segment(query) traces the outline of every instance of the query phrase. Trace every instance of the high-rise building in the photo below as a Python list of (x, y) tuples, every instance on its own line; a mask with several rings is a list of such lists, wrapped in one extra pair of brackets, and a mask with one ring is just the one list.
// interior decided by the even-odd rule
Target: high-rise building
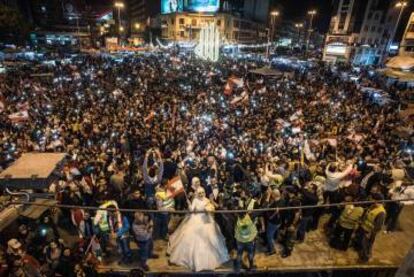
[(131, 34), (135, 34), (137, 35), (142, 34), (151, 23), (151, 19), (160, 13), (161, 9), (161, 0), (128, 0), (126, 4), (129, 26)]
[(386, 58), (390, 46), (393, 39), (398, 16), (398, 10), (394, 8), (395, 1), (383, 0), (379, 1), (375, 0), (368, 1), (368, 2), (363, 19), (363, 24), (359, 32), (357, 41), (355, 45), (355, 54), (353, 58), (353, 63), (359, 65), (376, 65), (382, 62), (385, 56)]
[(412, 12), (406, 27), (405, 30), (400, 47), (399, 55), (402, 56), (407, 56), (414, 57), (414, 12)]
[(392, 38), (397, 21), (398, 16), (398, 12), (394, 7), (396, 1), (384, 0), (368, 0), (364, 1), (354, 0), (334, 0), (334, 11), (331, 20), (329, 31), (326, 38), (323, 56), (324, 61), (334, 62), (339, 61), (351, 62), (357, 65), (373, 65), (382, 62), (383, 58), (386, 54)]

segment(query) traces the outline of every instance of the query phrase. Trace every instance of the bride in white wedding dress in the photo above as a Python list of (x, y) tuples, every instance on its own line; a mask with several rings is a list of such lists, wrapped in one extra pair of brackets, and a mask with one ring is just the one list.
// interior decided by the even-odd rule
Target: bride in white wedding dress
[[(221, 232), (212, 215), (207, 213), (193, 213), (186, 216), (184, 220), (170, 237), (167, 251), (170, 256), (169, 262), (184, 266), (194, 271), (213, 270), (230, 259), (226, 246), (224, 237)], [(214, 209), (209, 200), (205, 196), (205, 192), (203, 188), (198, 188), (196, 192), (196, 196), (190, 206), (190, 211), (210, 211)]]

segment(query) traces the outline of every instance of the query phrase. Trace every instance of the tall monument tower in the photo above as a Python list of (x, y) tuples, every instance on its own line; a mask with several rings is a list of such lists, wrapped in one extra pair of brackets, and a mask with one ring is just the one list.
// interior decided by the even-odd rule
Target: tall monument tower
[(203, 27), (202, 27), (200, 31), (199, 42), (195, 50), (196, 55), (202, 59), (212, 61), (214, 62), (218, 60), (219, 56), (220, 39), (219, 32), (215, 24), (211, 23)]

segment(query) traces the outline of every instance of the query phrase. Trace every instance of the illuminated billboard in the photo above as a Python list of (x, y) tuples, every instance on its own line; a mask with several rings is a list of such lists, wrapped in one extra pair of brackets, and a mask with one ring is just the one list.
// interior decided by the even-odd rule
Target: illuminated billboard
[(328, 54), (335, 55), (345, 55), (346, 51), (346, 47), (347, 48), (345, 44), (329, 44), (331, 45), (327, 45), (326, 53)]
[(208, 13), (214, 13), (218, 11), (220, 7), (220, 0), (161, 0), (161, 13), (166, 14), (178, 12), (187, 12)]
[(162, 14), (166, 14), (178, 12), (182, 12), (183, 10), (183, 0), (161, 0), (161, 12)]
[(184, 10), (190, 12), (200, 12), (213, 13), (218, 11), (220, 6), (220, 0), (184, 0)]

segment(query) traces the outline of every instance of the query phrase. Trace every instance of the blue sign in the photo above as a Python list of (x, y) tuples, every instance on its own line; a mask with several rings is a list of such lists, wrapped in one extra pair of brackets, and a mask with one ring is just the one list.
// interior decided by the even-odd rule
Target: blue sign
[(220, 1), (218, 0), (184, 0), (184, 9), (185, 11), (194, 12), (200, 12), (213, 13), (218, 11), (220, 6)]
[(162, 14), (166, 14), (178, 12), (182, 12), (183, 10), (183, 0), (161, 0), (161, 12)]

